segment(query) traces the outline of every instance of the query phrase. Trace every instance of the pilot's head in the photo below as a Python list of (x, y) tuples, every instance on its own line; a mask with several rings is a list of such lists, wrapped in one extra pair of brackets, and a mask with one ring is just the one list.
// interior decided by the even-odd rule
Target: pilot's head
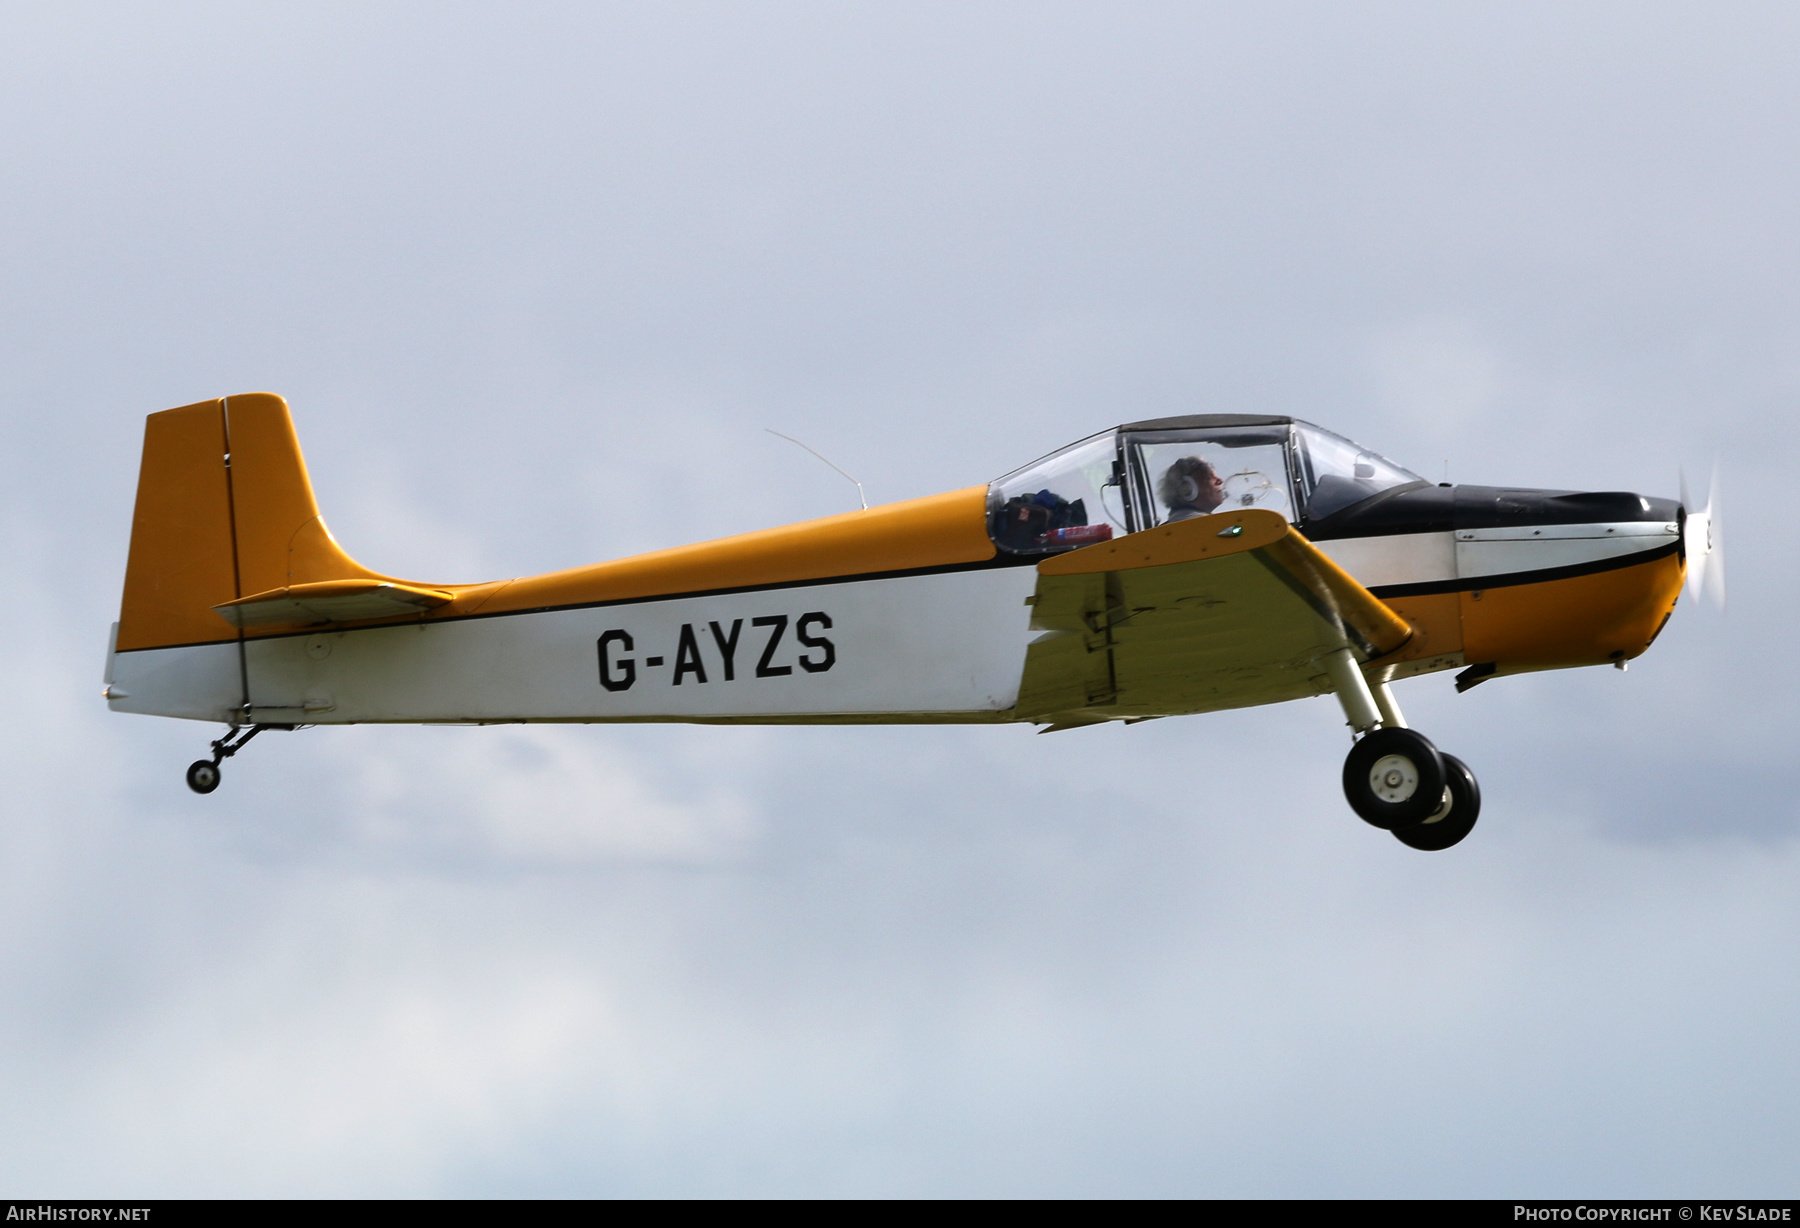
[(1171, 512), (1191, 515), (1212, 513), (1223, 501), (1223, 482), (1208, 462), (1198, 457), (1189, 456), (1175, 461), (1164, 473), (1158, 483), (1158, 496)]

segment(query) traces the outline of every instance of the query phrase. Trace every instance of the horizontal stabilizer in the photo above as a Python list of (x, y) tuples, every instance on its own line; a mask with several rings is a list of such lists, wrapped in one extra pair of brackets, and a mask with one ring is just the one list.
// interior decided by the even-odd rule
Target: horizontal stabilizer
[(225, 620), (242, 629), (283, 625), (316, 625), (386, 618), (417, 613), (450, 602), (452, 593), (386, 581), (357, 579), (306, 583), (267, 591), (211, 607)]

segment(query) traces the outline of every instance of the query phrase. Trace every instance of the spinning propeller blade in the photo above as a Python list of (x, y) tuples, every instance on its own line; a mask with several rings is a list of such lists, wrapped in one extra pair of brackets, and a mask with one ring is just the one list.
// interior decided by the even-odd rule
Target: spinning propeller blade
[(1692, 506), (1684, 471), (1680, 476), (1680, 500), (1686, 512), (1683, 534), (1683, 541), (1687, 562), (1687, 586), (1690, 596), (1697, 601), (1705, 594), (1709, 594), (1714, 605), (1723, 612), (1726, 602), (1722, 526), (1720, 512), (1718, 465), (1714, 464), (1705, 505), (1697, 510)]

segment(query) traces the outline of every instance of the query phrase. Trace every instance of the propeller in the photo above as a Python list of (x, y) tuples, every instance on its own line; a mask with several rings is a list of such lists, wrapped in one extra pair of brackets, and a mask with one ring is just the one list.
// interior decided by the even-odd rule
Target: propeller
[(1723, 612), (1726, 602), (1725, 578), (1720, 511), (1718, 465), (1714, 464), (1705, 505), (1697, 510), (1691, 501), (1684, 472), (1680, 475), (1680, 502), (1686, 513), (1683, 532), (1683, 541), (1687, 563), (1687, 587), (1691, 598), (1697, 601), (1705, 594), (1709, 595), (1714, 605)]

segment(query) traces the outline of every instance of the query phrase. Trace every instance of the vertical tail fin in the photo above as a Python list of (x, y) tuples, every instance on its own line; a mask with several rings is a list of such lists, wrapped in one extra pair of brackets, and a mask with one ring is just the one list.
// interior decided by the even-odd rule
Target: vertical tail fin
[(118, 651), (236, 640), (240, 633), (211, 607), (267, 591), (321, 580), (384, 579), (353, 561), (333, 540), (320, 517), (286, 402), (274, 394), (258, 393), (206, 401), (148, 416), (117, 640)]

